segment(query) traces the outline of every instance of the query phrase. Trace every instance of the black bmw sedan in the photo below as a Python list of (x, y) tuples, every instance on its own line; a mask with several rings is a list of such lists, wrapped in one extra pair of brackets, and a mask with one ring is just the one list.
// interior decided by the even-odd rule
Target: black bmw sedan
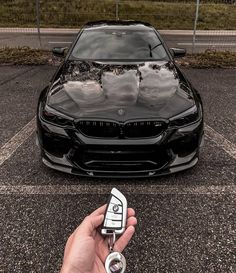
[[(193, 167), (198, 161), (200, 147), (203, 141), (203, 110), (200, 96), (175, 63), (174, 59), (185, 55), (185, 49), (168, 48), (158, 32), (150, 24), (134, 21), (99, 21), (86, 24), (80, 31), (50, 83), (41, 93), (39, 100), (37, 112), (37, 136), (43, 162), (49, 167), (61, 171), (79, 175), (99, 177), (150, 177), (172, 173)], [(54, 48), (53, 53), (58, 56), (64, 56), (65, 48)]]

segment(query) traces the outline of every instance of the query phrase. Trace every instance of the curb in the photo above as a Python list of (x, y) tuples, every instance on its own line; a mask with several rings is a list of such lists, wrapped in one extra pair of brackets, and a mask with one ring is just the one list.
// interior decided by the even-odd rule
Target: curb
[[(197, 30), (195, 35), (208, 36), (236, 36), (236, 30)], [(71, 29), (65, 28), (41, 28), (40, 31), (41, 34), (77, 34), (80, 29), (78, 28)], [(23, 33), (27, 34), (28, 33), (33, 34), (37, 34), (38, 32), (37, 28), (0, 28), (0, 33)], [(160, 34), (169, 35), (193, 35), (193, 30), (159, 30)]]

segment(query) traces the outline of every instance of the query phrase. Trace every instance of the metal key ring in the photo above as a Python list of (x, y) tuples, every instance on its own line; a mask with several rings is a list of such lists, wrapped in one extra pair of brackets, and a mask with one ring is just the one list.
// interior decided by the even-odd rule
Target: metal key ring
[(121, 253), (117, 252), (111, 252), (107, 257), (105, 263), (105, 269), (107, 273), (124, 273), (126, 269), (126, 260), (124, 256)]
[(108, 238), (108, 243), (109, 251), (112, 252), (113, 250), (116, 239), (116, 235), (114, 231), (111, 237), (110, 235)]

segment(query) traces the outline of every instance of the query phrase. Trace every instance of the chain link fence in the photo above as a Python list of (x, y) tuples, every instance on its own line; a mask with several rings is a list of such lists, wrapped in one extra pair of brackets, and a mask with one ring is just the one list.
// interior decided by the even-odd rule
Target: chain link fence
[[(71, 1), (59, 0), (33, 0), (29, 1), (25, 0), (0, 0), (0, 30), (2, 37), (0, 40), (0, 46), (17, 46), (28, 45), (31, 47), (39, 47), (47, 49), (54, 44), (46, 38), (50, 35), (56, 35), (62, 38), (55, 41), (54, 45), (62, 45), (69, 44), (74, 37), (79, 28), (85, 23), (89, 21), (118, 19), (123, 20), (127, 19), (145, 21), (150, 23), (162, 33), (169, 46), (187, 47), (189, 51), (197, 52), (208, 50), (221, 50), (236, 51), (236, 0), (169, 0), (165, 1), (155, 0), (78, 0)], [(67, 33), (71, 38), (64, 38)]]

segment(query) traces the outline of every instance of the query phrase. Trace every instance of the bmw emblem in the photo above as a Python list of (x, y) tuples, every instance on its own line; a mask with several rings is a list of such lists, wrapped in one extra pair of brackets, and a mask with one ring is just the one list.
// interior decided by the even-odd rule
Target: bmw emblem
[(125, 110), (123, 109), (119, 109), (118, 111), (118, 115), (121, 116), (123, 116), (125, 114)]

